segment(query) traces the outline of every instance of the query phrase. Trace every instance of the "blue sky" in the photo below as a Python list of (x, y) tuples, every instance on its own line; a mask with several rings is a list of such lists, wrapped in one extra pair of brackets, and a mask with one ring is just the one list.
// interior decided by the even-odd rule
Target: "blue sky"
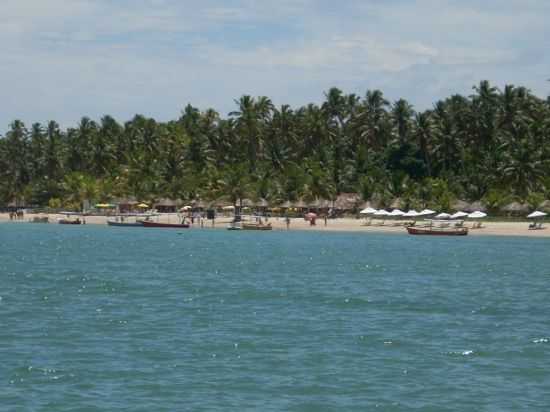
[(277, 104), (287, 103), (296, 106), (323, 100), (323, 92), (334, 86), (361, 95), (368, 89), (380, 88), (391, 100), (404, 97), (419, 109), (430, 107), (435, 100), (456, 93), (470, 94), (472, 86), (487, 78), (500, 87), (507, 83), (526, 86), (542, 98), (550, 94), (550, 24), (550, 0), (344, 0), (340, 2), (321, 0), (201, 0), (3, 0), (0, 9), (0, 131), (6, 130), (11, 121), (17, 118), (29, 123), (55, 119), (65, 126), (73, 125), (84, 115), (97, 119), (107, 113), (124, 122), (138, 112), (162, 120), (176, 118), (187, 102), (204, 109), (212, 107), (224, 115), (234, 109), (234, 100), (244, 94), (269, 96)]

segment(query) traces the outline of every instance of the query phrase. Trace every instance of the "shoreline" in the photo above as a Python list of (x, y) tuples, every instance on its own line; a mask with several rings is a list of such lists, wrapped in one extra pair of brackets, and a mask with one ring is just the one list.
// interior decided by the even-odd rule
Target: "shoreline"
[[(317, 219), (317, 225), (312, 226), (302, 218), (292, 218), (288, 231), (339, 232), (368, 233), (380, 233), (407, 234), (403, 226), (366, 226), (363, 219), (348, 218), (328, 219), (326, 227), (323, 219)], [(509, 222), (489, 221), (483, 223), (483, 228), (470, 230), (468, 235), (477, 236), (498, 236), (521, 237), (550, 238), (550, 224), (546, 229), (538, 230), (528, 230), (529, 222)], [(211, 222), (205, 219), (203, 228), (198, 223), (192, 224), (193, 229), (225, 229), (231, 220), (230, 216), (216, 219), (214, 227)], [(287, 231), (285, 219), (281, 217), (272, 217), (267, 221), (272, 225), (274, 230), (281, 231)], [(107, 225), (108, 216), (85, 216), (86, 224), (101, 225)], [(179, 222), (178, 214), (163, 214), (157, 219), (161, 222)], [(54, 214), (48, 214), (50, 224), (57, 224), (57, 219), (62, 215)], [(10, 222), (8, 213), (0, 213), (0, 223)], [(35, 214), (25, 215), (24, 219), (13, 223), (28, 223)], [(471, 223), (466, 222), (467, 226), (471, 228)]]

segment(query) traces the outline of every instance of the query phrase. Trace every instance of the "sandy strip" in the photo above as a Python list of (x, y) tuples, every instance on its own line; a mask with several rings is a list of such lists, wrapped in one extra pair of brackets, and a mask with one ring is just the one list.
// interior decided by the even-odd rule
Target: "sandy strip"
[[(407, 234), (403, 226), (399, 227), (389, 225), (379, 226), (364, 226), (364, 220), (349, 218), (329, 219), (325, 227), (324, 219), (318, 219), (316, 226), (310, 226), (310, 223), (301, 218), (292, 218), (288, 229), (292, 230), (313, 231), (319, 232), (332, 231), (374, 233), (398, 233)], [(540, 230), (528, 230), (529, 223), (527, 222), (483, 222), (483, 229), (474, 229), (469, 232), (472, 235), (515, 236), (544, 237), (550, 237), (550, 224), (546, 229)], [(203, 220), (203, 229), (211, 228), (225, 229), (230, 221), (231, 217), (221, 217), (216, 219), (214, 227), (211, 221)], [(85, 216), (86, 224), (93, 224), (106, 225), (107, 217), (103, 216)], [(269, 223), (277, 230), (287, 230), (284, 218), (270, 218)], [(158, 217), (158, 221), (164, 222), (179, 223), (179, 217), (175, 214), (164, 214)], [(56, 223), (58, 218), (63, 216), (50, 213), (49, 217), (50, 223)], [(0, 222), (9, 222), (9, 214), (0, 214)], [(21, 223), (30, 221), (34, 215), (27, 214)], [(200, 230), (201, 224), (197, 222), (192, 226)], [(471, 226), (471, 222), (466, 225)]]

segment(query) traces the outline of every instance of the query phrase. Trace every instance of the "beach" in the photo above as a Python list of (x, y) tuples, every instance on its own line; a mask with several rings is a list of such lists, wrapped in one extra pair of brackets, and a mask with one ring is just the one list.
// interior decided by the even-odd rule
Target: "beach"
[[(317, 219), (316, 225), (311, 226), (309, 222), (301, 218), (291, 218), (288, 230), (292, 231), (337, 232), (387, 233), (396, 234), (407, 234), (403, 226), (394, 226), (395, 222), (386, 221), (384, 225), (365, 225), (366, 220), (347, 217), (334, 219), (328, 219), (326, 226), (323, 219)], [(540, 230), (528, 230), (529, 222), (490, 221), (483, 223), (483, 227), (479, 229), (471, 229), (468, 234), (476, 236), (515, 236), (538, 237), (550, 237), (550, 227)], [(202, 227), (197, 221), (191, 227), (195, 229), (226, 229), (232, 218), (228, 216), (216, 218), (214, 226), (210, 220), (203, 219)], [(272, 217), (267, 221), (272, 225), (274, 230), (287, 230), (285, 217)], [(157, 221), (170, 223), (179, 223), (180, 217), (176, 214), (162, 214), (154, 219)], [(108, 217), (104, 216), (85, 216), (86, 224), (106, 225)], [(61, 215), (57, 214), (48, 214), (50, 223), (56, 224)], [(28, 223), (36, 214), (26, 214), (23, 220), (16, 223)], [(1, 213), (0, 222), (10, 222), (8, 213)], [(471, 228), (473, 221), (464, 224)]]

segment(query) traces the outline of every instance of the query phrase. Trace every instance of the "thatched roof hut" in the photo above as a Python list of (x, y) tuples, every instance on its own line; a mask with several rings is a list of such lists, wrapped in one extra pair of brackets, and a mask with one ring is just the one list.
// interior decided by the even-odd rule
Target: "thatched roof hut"
[(332, 204), (333, 203), (329, 200), (323, 199), (317, 199), (307, 202), (307, 207), (312, 208), (319, 209), (323, 209), (330, 208)]
[(339, 210), (348, 211), (356, 209), (359, 205), (361, 198), (359, 194), (355, 193), (341, 193), (337, 198), (334, 203), (334, 207)]
[(470, 204), (466, 207), (465, 207), (463, 211), (468, 212), (472, 212), (477, 211), (486, 212), (487, 210), (486, 206), (481, 202), (479, 201), (477, 201)]
[(308, 207), (306, 203), (301, 199), (300, 199), (297, 201), (292, 203), (292, 207), (299, 209), (303, 209)]
[(501, 208), (502, 211), (507, 213), (510, 214), (518, 214), (527, 213), (529, 210), (529, 206), (525, 204), (522, 204), (518, 202), (513, 202), (508, 204)]
[[(469, 211), (470, 207), (470, 203), (467, 202), (462, 200), (455, 200), (451, 205), (451, 210), (456, 212), (461, 211)], [(481, 209), (477, 209), (475, 210), (479, 210)]]
[(540, 204), (539, 209), (540, 209), (547, 212), (550, 211), (550, 200), (546, 200)]

